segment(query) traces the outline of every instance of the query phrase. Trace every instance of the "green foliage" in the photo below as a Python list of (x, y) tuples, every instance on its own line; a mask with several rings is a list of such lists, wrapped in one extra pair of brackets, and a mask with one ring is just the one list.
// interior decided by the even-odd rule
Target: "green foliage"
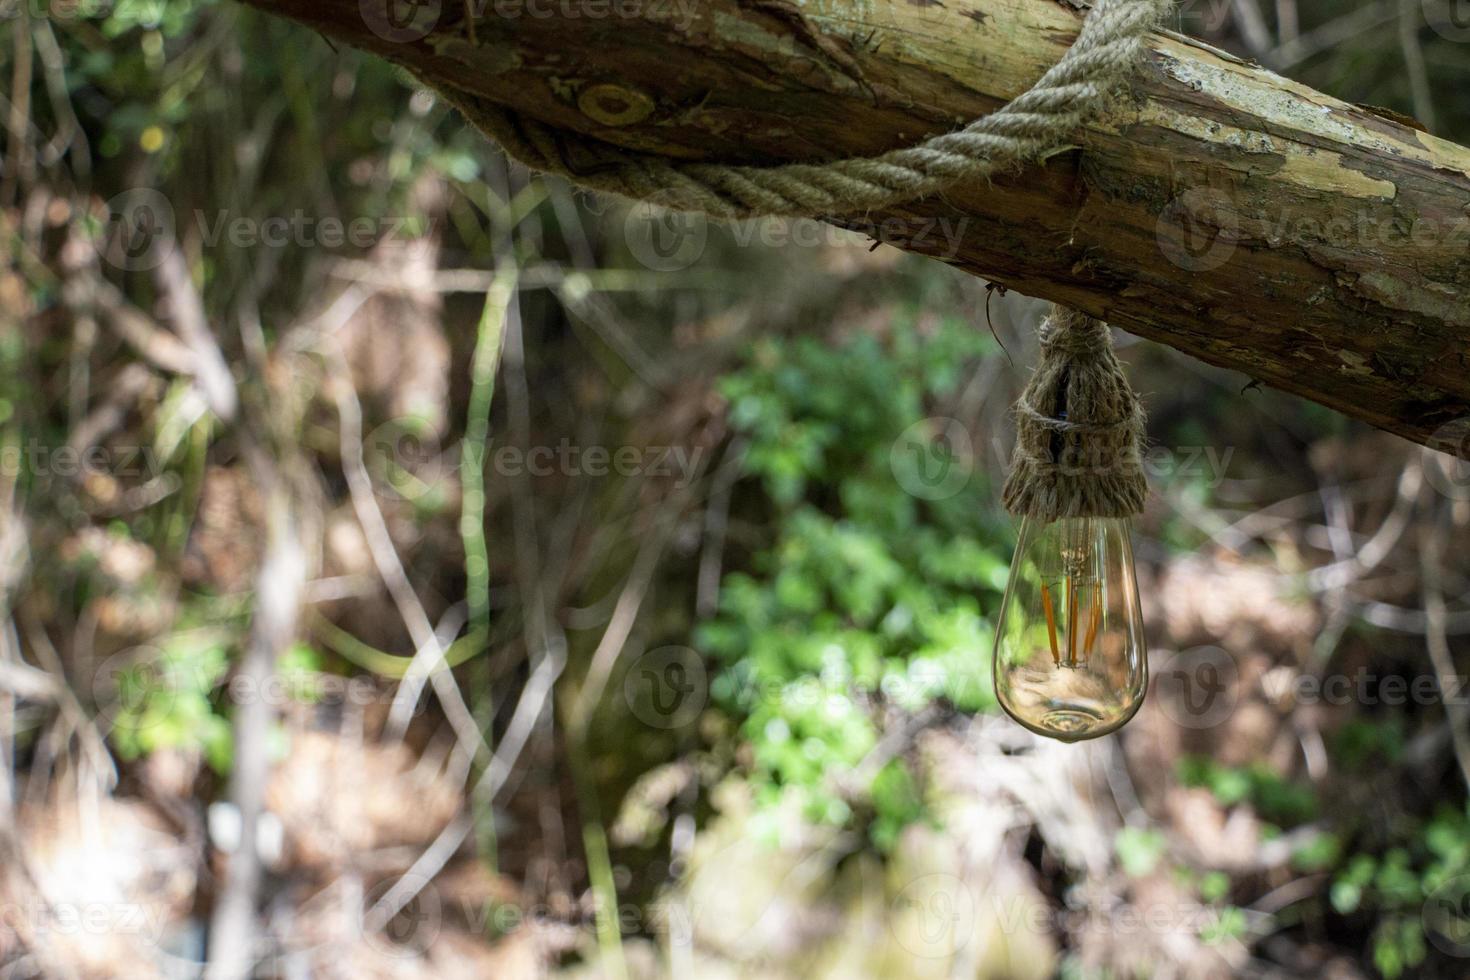
[(1211, 903), (1223, 900), (1229, 892), (1230, 886), (1230, 878), (1226, 873), (1218, 871), (1209, 871), (1200, 877), (1198, 888), (1201, 899)]
[(1318, 811), (1318, 803), (1312, 788), (1288, 781), (1265, 766), (1255, 765), (1244, 768), (1226, 767), (1206, 758), (1186, 757), (1179, 761), (1178, 774), (1181, 783), (1187, 786), (1208, 788), (1223, 806), (1249, 803), (1266, 821), (1283, 826), (1293, 826), (1313, 819)]
[(870, 831), (874, 843), (883, 851), (891, 850), (904, 826), (921, 818), (924, 811), (918, 789), (908, 768), (898, 763), (891, 763), (879, 771), (871, 787), (872, 803), (876, 816)]
[(1201, 930), (1201, 938), (1205, 943), (1213, 945), (1243, 937), (1247, 931), (1247, 923), (1244, 911), (1236, 906), (1226, 906), (1219, 911), (1214, 920)]
[(1152, 873), (1165, 853), (1167, 844), (1163, 834), (1156, 830), (1130, 827), (1125, 827), (1116, 834), (1114, 848), (1123, 869), (1131, 877), (1142, 877)]
[(1395, 763), (1401, 758), (1405, 743), (1402, 719), (1395, 714), (1383, 718), (1357, 719), (1348, 722), (1335, 734), (1332, 745), (1332, 756), (1339, 763), (1361, 771), (1386, 763)]
[(1396, 916), (1383, 919), (1374, 931), (1373, 944), (1373, 963), (1383, 975), (1391, 980), (1403, 975), (1406, 969), (1418, 966), (1424, 959), (1427, 951), (1422, 923), (1418, 918)]
[(1293, 866), (1303, 872), (1318, 872), (1335, 866), (1340, 859), (1342, 851), (1341, 841), (1337, 834), (1323, 832), (1312, 836), (1309, 841), (1295, 850), (1292, 856)]
[(1084, 963), (1078, 955), (1073, 953), (1068, 953), (1063, 958), (1058, 970), (1058, 980), (1115, 980), (1115, 974), (1110, 970), (1092, 967)]
[(229, 720), (217, 712), (210, 695), (228, 670), (228, 649), (218, 635), (186, 633), (175, 636), (153, 659), (134, 662), (118, 672), (116, 716), (110, 737), (121, 758), (134, 759), (160, 749), (201, 747), (207, 762), (218, 772), (227, 772), (233, 755)]
[[(1338, 915), (1370, 918), (1372, 959), (1380, 973), (1391, 980), (1420, 965), (1428, 955), (1421, 916), (1426, 899), (1439, 887), (1470, 870), (1470, 812), (1442, 807), (1427, 824), (1409, 820), (1396, 827), (1390, 838), (1359, 849), (1348, 847), (1340, 833), (1319, 832), (1292, 854), (1293, 866), (1305, 873), (1329, 872), (1333, 875), (1326, 901)], [(1310, 788), (1286, 781), (1263, 767), (1229, 768), (1199, 757), (1180, 760), (1179, 777), (1185, 785), (1207, 787), (1223, 805), (1249, 804), (1265, 819), (1287, 827), (1318, 818), (1319, 804)], [(1363, 721), (1347, 726), (1338, 736), (1338, 743), (1347, 747), (1350, 764), (1361, 765), (1376, 757), (1391, 759), (1401, 750), (1402, 734), (1396, 724)]]
[(988, 489), (976, 474), (949, 498), (926, 502), (904, 491), (890, 461), (900, 436), (950, 397), (990, 340), (966, 323), (946, 319), (924, 337), (902, 316), (885, 340), (862, 334), (832, 346), (810, 338), (760, 341), (743, 367), (723, 380), (732, 425), (746, 439), (745, 472), (761, 482), (770, 510), (771, 535), (751, 557), (748, 570), (726, 575), (718, 616), (700, 625), (698, 642), (726, 665), (712, 684), (717, 701), (744, 719), (758, 799), (770, 805), (796, 805), (811, 820), (840, 826), (855, 818), (849, 799), (854, 789), (872, 810), (869, 832), (879, 848), (889, 847), (902, 827), (922, 816), (921, 793), (903, 759), (887, 763), (863, 787), (836, 786), (831, 774), (854, 769), (877, 745), (886, 712), (913, 712), (941, 697), (965, 712), (993, 708), (989, 663), (993, 632), (988, 617), (996, 611), (1007, 568), (1000, 527), (986, 522)]
[[(108, 679), (115, 689), (104, 708), (114, 716), (109, 738), (122, 759), (133, 760), (164, 748), (201, 749), (205, 761), (217, 774), (228, 774), (233, 760), (232, 726), (226, 709), (221, 703), (220, 691), (228, 688), (231, 636), (223, 631), (200, 630), (176, 634), (154, 656), (134, 658)], [(267, 691), (243, 690), (230, 692), (236, 697), (289, 698), (307, 703), (320, 697), (321, 655), (299, 642), (282, 653)]]
[(1375, 967), (1391, 980), (1420, 965), (1428, 956), (1421, 914), (1427, 898), (1443, 886), (1470, 871), (1470, 806), (1458, 810), (1442, 806), (1427, 823), (1409, 823), (1386, 850), (1357, 852), (1348, 857), (1335, 874), (1329, 893), (1330, 904), (1338, 914), (1347, 916), (1368, 914), (1376, 924), (1372, 931), (1372, 953)]
[(322, 671), (322, 655), (311, 647), (302, 643), (295, 643), (284, 651), (278, 659), (275, 672), (280, 681), (280, 687), (296, 700), (309, 703), (319, 701), (322, 692), (317, 680)]

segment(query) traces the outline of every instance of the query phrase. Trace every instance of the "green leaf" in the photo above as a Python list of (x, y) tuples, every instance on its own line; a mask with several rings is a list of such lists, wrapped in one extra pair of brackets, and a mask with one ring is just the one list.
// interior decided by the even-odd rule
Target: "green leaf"
[(1125, 873), (1132, 877), (1142, 877), (1152, 873), (1165, 852), (1167, 844), (1164, 835), (1157, 830), (1126, 827), (1117, 833), (1114, 843), (1114, 850)]

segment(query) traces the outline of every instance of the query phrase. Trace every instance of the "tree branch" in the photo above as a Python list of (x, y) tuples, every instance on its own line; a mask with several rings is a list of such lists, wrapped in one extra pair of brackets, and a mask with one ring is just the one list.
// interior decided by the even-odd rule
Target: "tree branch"
[[(1419, 442), (1470, 416), (1470, 151), (1373, 111), (1347, 104), (1181, 36), (1159, 32), (1131, 94), (1077, 135), (1078, 148), (992, 183), (961, 183), (940, 195), (842, 223), (1027, 294), (1061, 302), (1218, 366), (1230, 368)], [(674, 158), (756, 163), (822, 160), (880, 152), (958, 127), (1023, 92), (1075, 39), (1080, 14), (1055, 0), (879, 0), (802, 5), (744, 0), (499, 0), (478, 10), (472, 45), (461, 4), (419, 5), (426, 19), (392, 31), (354, 0), (247, 0), (401, 64), (475, 115), (477, 106), (502, 106), (565, 131), (568, 160), (592, 162), (587, 139)]]

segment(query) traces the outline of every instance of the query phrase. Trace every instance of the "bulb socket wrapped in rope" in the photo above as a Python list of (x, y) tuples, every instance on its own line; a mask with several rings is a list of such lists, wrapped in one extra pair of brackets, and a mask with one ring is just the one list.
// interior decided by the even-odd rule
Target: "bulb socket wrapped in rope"
[(1046, 521), (1067, 517), (1131, 517), (1141, 512), (1148, 491), (1140, 460), (1144, 431), (1144, 413), (1113, 350), (1109, 330), (1102, 320), (1056, 305), (1040, 329), (1041, 351), (1038, 366), (1016, 405), (1018, 437), (1002, 499), (1011, 514)]

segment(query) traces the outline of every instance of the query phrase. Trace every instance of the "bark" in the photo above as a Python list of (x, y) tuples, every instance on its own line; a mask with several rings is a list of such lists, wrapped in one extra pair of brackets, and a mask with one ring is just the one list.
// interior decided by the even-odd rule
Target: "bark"
[[(1076, 137), (1077, 146), (994, 183), (972, 182), (860, 221), (893, 245), (937, 257), (1008, 288), (1073, 306), (1125, 329), (1421, 442), (1470, 418), (1470, 151), (1371, 109), (1352, 106), (1182, 36), (1159, 33), (1132, 91)], [(400, 32), (369, 12), (385, 0), (246, 0), (400, 64), (463, 103), (496, 103), (574, 133), (669, 157), (752, 163), (819, 160), (881, 152), (963, 124), (1025, 90), (1075, 37), (1081, 14), (1060, 0), (472, 0), (421, 0), (419, 21)]]

